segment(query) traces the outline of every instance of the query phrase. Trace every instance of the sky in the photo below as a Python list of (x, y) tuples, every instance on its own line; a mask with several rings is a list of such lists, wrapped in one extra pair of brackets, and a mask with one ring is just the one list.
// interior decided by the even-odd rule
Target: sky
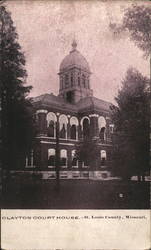
[(149, 4), (145, 1), (125, 1), (85, 0), (48, 0), (43, 1), (37, 0), (24, 0), (16, 1), (12, 0), (5, 4), (10, 12), (19, 36), (19, 41), (26, 58), (26, 67), (28, 75), (27, 84), (33, 86), (30, 96), (37, 96), (46, 93), (53, 93), (58, 96), (59, 86), (59, 78), (58, 74), (60, 64), (64, 57), (70, 52), (73, 39), (75, 38), (78, 44), (77, 48), (88, 61), (92, 73), (90, 83), (94, 93), (94, 96), (107, 101), (113, 102), (121, 83), (125, 76), (126, 72), (129, 67), (134, 67), (140, 71), (143, 75), (149, 76), (150, 72), (149, 65), (149, 60), (143, 59), (143, 52), (134, 45), (127, 35), (123, 36), (118, 39), (114, 38), (109, 28), (109, 22), (121, 22), (125, 8), (132, 6), (132, 2), (139, 4)]

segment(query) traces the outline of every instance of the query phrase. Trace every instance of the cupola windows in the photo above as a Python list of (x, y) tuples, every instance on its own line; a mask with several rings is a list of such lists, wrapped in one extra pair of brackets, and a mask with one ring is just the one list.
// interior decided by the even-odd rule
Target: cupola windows
[(71, 86), (73, 86), (73, 74), (71, 72)]
[(89, 75), (85, 72), (83, 72), (83, 73), (79, 71), (78, 73), (73, 71), (72, 69), (72, 71), (68, 71), (68, 74), (66, 71), (66, 73), (61, 75), (60, 78), (60, 90), (63, 90), (65, 88), (77, 87), (78, 86), (80, 87), (89, 89), (90, 88), (89, 83)]
[(80, 76), (78, 76), (78, 86), (80, 86)]
[(65, 86), (67, 87), (69, 84), (69, 77), (67, 73), (65, 76)]
[(84, 87), (85, 89), (86, 85), (86, 78), (84, 74), (82, 76), (82, 87)]

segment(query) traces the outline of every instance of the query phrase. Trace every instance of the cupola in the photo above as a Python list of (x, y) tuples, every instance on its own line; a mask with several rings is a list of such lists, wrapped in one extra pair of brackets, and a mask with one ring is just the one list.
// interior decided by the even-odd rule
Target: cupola
[(89, 65), (87, 61), (83, 55), (77, 50), (77, 43), (74, 39), (72, 45), (72, 49), (68, 55), (63, 59), (60, 65), (59, 73), (60, 79), (60, 84), (59, 95), (63, 97), (67, 102), (73, 103), (77, 103), (80, 99), (88, 96), (92, 96), (93, 92), (90, 88), (90, 74), (91, 74)]

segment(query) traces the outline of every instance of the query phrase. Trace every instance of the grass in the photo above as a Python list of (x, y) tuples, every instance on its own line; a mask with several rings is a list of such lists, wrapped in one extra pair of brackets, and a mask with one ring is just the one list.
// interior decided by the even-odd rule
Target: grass
[(27, 181), (23, 183), (18, 180), (13, 180), (9, 186), (8, 193), (2, 198), (1, 207), (6, 208), (45, 209), (145, 209), (149, 208), (149, 182), (141, 183), (135, 182), (133, 181), (125, 183), (121, 181), (105, 181), (83, 180), (60, 180), (60, 188), (59, 192), (56, 188), (56, 180), (34, 180)]

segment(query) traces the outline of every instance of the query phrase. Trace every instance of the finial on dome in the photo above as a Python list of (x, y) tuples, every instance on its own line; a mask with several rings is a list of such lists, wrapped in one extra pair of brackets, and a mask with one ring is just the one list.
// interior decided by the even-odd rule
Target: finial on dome
[(76, 40), (74, 38), (72, 44), (73, 51), (76, 50), (77, 44)]

